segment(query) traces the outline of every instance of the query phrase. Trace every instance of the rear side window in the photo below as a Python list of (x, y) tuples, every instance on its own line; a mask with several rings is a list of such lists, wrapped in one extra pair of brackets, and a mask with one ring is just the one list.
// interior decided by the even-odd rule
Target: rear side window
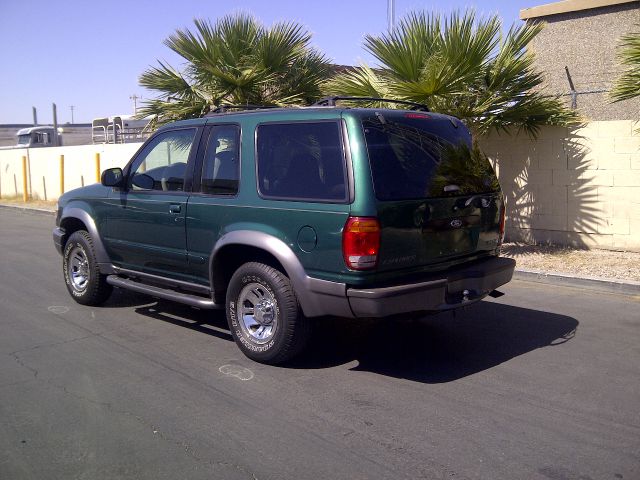
[(234, 195), (238, 192), (240, 127), (234, 125), (219, 125), (212, 128), (208, 141), (201, 176), (201, 188), (203, 193), (217, 195)]
[(267, 124), (259, 125), (257, 129), (257, 162), (258, 186), (261, 196), (268, 198), (328, 202), (346, 202), (345, 173), (345, 163), (341, 140), (339, 122), (329, 122), (311, 122)]
[(362, 122), (374, 183), (376, 197), (381, 200), (394, 200), (417, 199), (429, 197), (440, 197), (493, 192), (499, 188), (495, 174), (488, 160), (479, 152), (472, 148), (470, 135), (465, 126), (455, 119), (432, 117), (426, 114), (414, 113), (385, 113), (363, 118)]

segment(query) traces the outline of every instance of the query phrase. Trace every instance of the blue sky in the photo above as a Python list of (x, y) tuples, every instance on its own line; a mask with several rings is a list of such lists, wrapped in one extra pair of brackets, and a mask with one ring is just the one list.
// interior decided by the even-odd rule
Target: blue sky
[[(96, 117), (132, 113), (131, 94), (149, 98), (153, 94), (138, 86), (137, 77), (158, 59), (166, 60), (177, 68), (181, 61), (161, 42), (177, 29), (192, 26), (194, 18), (208, 18), (212, 20), (237, 11), (251, 12), (266, 25), (282, 20), (295, 20), (304, 25), (313, 35), (313, 44), (337, 63), (354, 65), (363, 60), (373, 63), (362, 48), (363, 35), (383, 33), (387, 27), (387, 0), (326, 0), (322, 1), (264, 0), (221, 1), (217, 0), (160, 0), (144, 2), (114, 0), (105, 2), (33, 0), (0, 0), (0, 123), (31, 123), (31, 106), (37, 107), (39, 123), (52, 122), (51, 103), (57, 103), (59, 124), (71, 121), (71, 105), (75, 105), (74, 122), (89, 122)], [(519, 10), (548, 2), (515, 0), (444, 1), (396, 0), (396, 19), (413, 10), (428, 10), (446, 13), (456, 9), (474, 8), (479, 13), (500, 15), (506, 28), (518, 20)]]

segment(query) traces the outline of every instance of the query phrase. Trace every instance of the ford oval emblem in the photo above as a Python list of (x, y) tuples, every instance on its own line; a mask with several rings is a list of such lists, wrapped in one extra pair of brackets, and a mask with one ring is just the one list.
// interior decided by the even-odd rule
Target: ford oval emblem
[(451, 227), (455, 228), (459, 228), (461, 227), (463, 223), (462, 220), (458, 219), (453, 219), (450, 223)]

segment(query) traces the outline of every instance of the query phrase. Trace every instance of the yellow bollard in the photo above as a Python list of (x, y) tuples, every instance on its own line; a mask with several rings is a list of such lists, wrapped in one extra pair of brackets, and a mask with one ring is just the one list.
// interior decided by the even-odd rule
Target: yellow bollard
[(60, 194), (61, 196), (64, 192), (64, 155), (60, 155), (59, 168), (60, 188)]
[(23, 200), (25, 203), (28, 201), (27, 180), (27, 158), (26, 156), (22, 156), (22, 162), (23, 184)]
[(95, 162), (96, 178), (96, 182), (99, 183), (101, 182), (101, 178), (100, 159), (100, 154), (98, 151), (95, 155)]

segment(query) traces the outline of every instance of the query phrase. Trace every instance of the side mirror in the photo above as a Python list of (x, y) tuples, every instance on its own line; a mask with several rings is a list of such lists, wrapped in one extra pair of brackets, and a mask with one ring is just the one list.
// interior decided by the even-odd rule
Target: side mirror
[(101, 176), (101, 184), (108, 187), (121, 187), (124, 185), (124, 181), (123, 172), (121, 168), (111, 168), (104, 171)]

